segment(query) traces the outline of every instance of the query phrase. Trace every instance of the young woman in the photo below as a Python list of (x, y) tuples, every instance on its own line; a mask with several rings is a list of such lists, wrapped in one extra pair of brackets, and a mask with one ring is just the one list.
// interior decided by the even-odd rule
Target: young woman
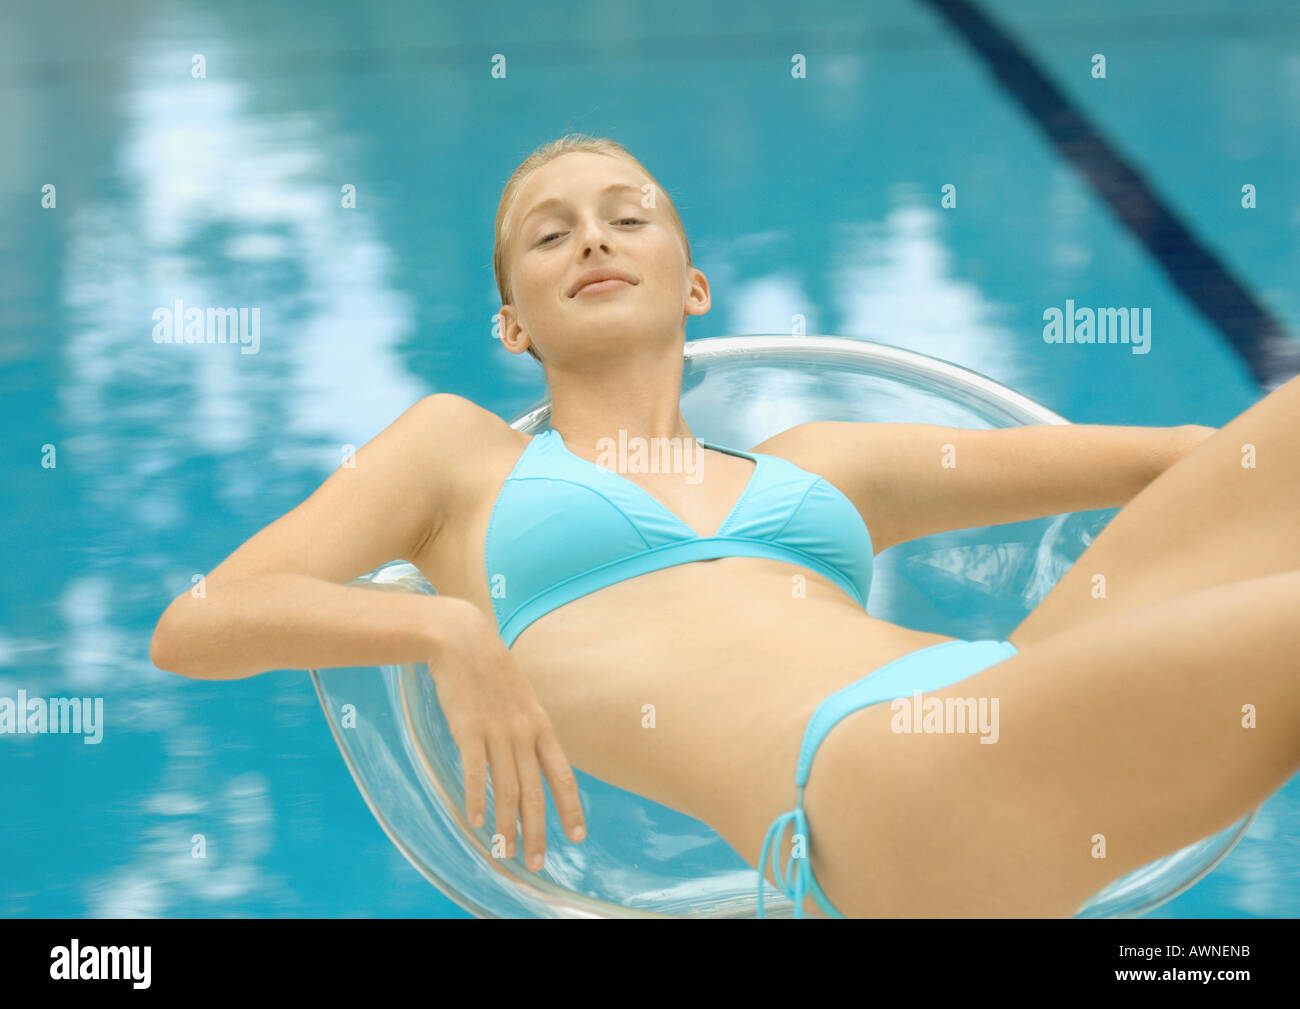
[[(187, 676), (219, 680), (279, 669), (427, 662), (464, 765), (469, 817), (483, 823), (488, 769), (495, 785), (495, 826), (513, 849), (519, 822), (528, 868), (542, 864), (546, 777), (569, 838), (582, 840), (583, 819), (571, 766), (705, 821), (795, 900), (797, 913), (852, 916), (1066, 916), (1123, 873), (1226, 827), (1278, 789), (1300, 764), (1300, 475), (1300, 381), (1292, 380), (1219, 430), (1197, 427), (1028, 426), (989, 432), (913, 424), (803, 423), (745, 451), (706, 444), (692, 466), (651, 473), (610, 461), (609, 444), (694, 445), (679, 408), (686, 317), (707, 312), (711, 298), (672, 203), (641, 164), (615, 142), (569, 136), (534, 152), (507, 182), (497, 215), (495, 259), (503, 346), (539, 358), (552, 394), (552, 430), (531, 438), (458, 395), (434, 394), (411, 407), (305, 501), (246, 542), (207, 577), (204, 599), (182, 593), (161, 617), (151, 647), (155, 664)], [(965, 642), (876, 620), (864, 610), (875, 552), (929, 533), (1120, 505), (1124, 508), (1007, 641)], [(889, 701), (922, 691), (930, 698), (997, 701), (998, 733), (903, 732)], [(417, 565), (441, 594), (429, 598), (374, 592), (340, 584), (397, 557)]]

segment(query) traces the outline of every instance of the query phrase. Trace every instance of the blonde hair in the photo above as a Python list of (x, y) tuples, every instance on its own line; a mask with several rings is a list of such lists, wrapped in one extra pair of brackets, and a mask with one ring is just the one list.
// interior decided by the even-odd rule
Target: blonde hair
[[(610, 139), (594, 137), (577, 133), (571, 133), (536, 148), (515, 170), (505, 185), (496, 215), (493, 259), (494, 271), (502, 306), (511, 303), (512, 297), (507, 260), (507, 247), (513, 221), (514, 205), (519, 191), (529, 177), (540, 168), (567, 153), (591, 153), (625, 158), (637, 166), (647, 177), (654, 178), (622, 145)], [(664, 200), (669, 216), (680, 236), (685, 252), (688, 267), (692, 265), (690, 244), (676, 207), (661, 187), (657, 187)], [(527, 352), (540, 362), (541, 358), (530, 344)]]

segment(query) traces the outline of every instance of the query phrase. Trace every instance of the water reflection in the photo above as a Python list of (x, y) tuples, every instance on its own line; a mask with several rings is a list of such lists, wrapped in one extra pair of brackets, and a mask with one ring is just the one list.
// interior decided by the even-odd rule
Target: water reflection
[[(174, 48), (142, 42), (119, 94), (124, 115), (111, 138), (112, 156), (91, 167), (66, 158), (59, 179), (60, 211), (67, 222), (49, 314), (62, 321), (58, 337), (29, 349), (56, 358), (60, 464), (76, 488), (70, 507), (82, 533), (63, 544), (55, 639), (44, 641), (7, 629), (0, 660), (21, 670), (14, 689), (104, 695), (108, 721), (100, 760), (116, 768), (115, 800), (87, 814), (114, 824), (127, 851), (91, 876), (66, 912), (99, 916), (212, 914), (304, 904), (264, 869), (275, 821), (273, 794), (288, 791), (284, 773), (238, 772), (229, 747), (263, 750), (259, 762), (329, 741), (296, 700), (270, 696), (266, 683), (196, 685), (153, 669), (147, 658), (148, 632), (161, 607), (252, 530), (293, 505), (339, 462), (343, 444), (361, 445), (430, 388), (407, 369), (398, 350), (415, 326), (411, 297), (392, 283), (393, 256), (370, 215), (341, 208), (340, 194), (348, 135), (324, 131), (310, 114), (260, 109), (253, 90), (235, 79), (192, 80)], [(179, 299), (196, 306), (256, 305), (263, 316), (262, 346), (255, 356), (228, 345), (160, 345), (151, 340), (152, 311)], [(64, 760), (56, 738), (28, 741), (38, 774)], [(207, 24), (202, 44), (212, 66), (229, 58), (231, 47)], [(43, 909), (8, 883), (0, 887), (0, 904), (17, 912)], [(10, 830), (5, 848), (36, 849), (37, 838)], [(69, 868), (37, 863), (35, 878), (52, 879)], [(194, 858), (191, 838), (207, 838), (206, 858)], [(34, 665), (32, 651), (53, 651), (54, 664)], [(333, 784), (352, 789), (335, 756)], [(130, 740), (158, 736), (162, 754)], [(80, 873), (102, 860), (86, 846)], [(109, 173), (110, 186), (86, 184), (91, 173)], [(195, 693), (221, 698), (218, 706), (195, 703)], [(211, 733), (210, 750), (194, 747)]]

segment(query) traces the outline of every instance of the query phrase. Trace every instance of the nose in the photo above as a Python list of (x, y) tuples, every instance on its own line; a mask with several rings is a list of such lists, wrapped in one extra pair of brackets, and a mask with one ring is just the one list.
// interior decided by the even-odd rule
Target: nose
[(587, 218), (579, 227), (579, 235), (583, 257), (589, 255), (594, 249), (598, 248), (606, 254), (612, 254), (614, 250), (613, 236), (611, 231), (597, 218)]

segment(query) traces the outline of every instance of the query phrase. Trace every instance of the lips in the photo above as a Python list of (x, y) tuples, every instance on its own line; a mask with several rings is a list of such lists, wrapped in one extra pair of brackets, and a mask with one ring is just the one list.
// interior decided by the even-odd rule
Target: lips
[(628, 283), (617, 278), (609, 280), (594, 282), (587, 284), (580, 288), (575, 297), (590, 293), (596, 293), (621, 287), (632, 286)]
[(589, 272), (580, 277), (571, 289), (569, 294), (571, 298), (576, 297), (583, 289), (595, 284), (599, 290), (606, 290), (615, 289), (619, 282), (629, 285), (633, 285), (637, 282), (631, 277), (621, 271), (609, 269), (602, 269)]

